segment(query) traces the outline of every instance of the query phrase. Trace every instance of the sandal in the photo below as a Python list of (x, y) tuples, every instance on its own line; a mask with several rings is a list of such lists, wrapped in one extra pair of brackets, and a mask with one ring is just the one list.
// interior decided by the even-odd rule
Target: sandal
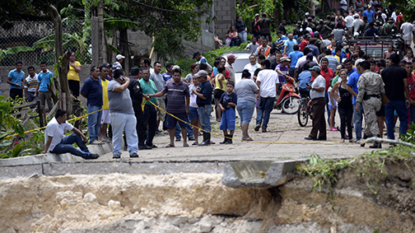
[(175, 147), (175, 146), (171, 144), (168, 144), (164, 147), (166, 148), (170, 148)]
[(193, 145), (198, 145), (198, 142), (194, 142), (194, 143), (191, 144)]
[(250, 137), (249, 137), (245, 139), (241, 139), (244, 141), (252, 141), (254, 140)]

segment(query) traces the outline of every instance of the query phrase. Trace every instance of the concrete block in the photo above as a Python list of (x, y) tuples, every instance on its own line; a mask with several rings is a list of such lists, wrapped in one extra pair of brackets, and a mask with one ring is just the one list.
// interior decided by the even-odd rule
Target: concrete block
[(265, 187), (278, 186), (285, 183), (287, 180), (287, 174), (295, 171), (297, 165), (307, 160), (289, 160), (287, 161), (278, 161), (274, 162), (270, 161), (245, 161), (229, 163), (224, 166), (224, 174), (222, 179), (222, 183), (227, 186), (236, 188), (257, 187)]
[(41, 164), (36, 164), (38, 165), (26, 165), (12, 166), (8, 166), (0, 167), (0, 179), (4, 179), (20, 177), (30, 177), (36, 175), (42, 175), (43, 173), (43, 169)]
[[(51, 153), (41, 154), (37, 155), (20, 157), (5, 159), (0, 159), (0, 167), (3, 166), (19, 165), (38, 164), (53, 162), (77, 162), (84, 161), (84, 159), (80, 157), (67, 153), (63, 154), (59, 154), (59, 155)], [(91, 153), (96, 153), (100, 155), (109, 153), (113, 151), (112, 144), (110, 143), (106, 143), (99, 145), (89, 145), (88, 148)]]

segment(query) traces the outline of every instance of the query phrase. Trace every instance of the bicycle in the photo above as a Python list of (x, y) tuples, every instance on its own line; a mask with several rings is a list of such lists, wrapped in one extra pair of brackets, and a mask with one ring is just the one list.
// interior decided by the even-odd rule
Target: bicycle
[(312, 119), (313, 118), (311, 112), (312, 114), (312, 110), (311, 106), (308, 106), (308, 102), (311, 100), (309, 96), (302, 98), (299, 101), (299, 108), (297, 113), (299, 125), (302, 127), (304, 127), (306, 126), (308, 122), (308, 118)]

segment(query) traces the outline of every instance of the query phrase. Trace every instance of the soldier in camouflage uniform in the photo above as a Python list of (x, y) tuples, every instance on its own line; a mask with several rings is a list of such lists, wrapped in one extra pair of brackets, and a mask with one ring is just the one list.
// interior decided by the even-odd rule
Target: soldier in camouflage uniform
[[(364, 134), (364, 139), (365, 139), (371, 136), (375, 136), (380, 137), (379, 132), (379, 128), (377, 122), (377, 117), (376, 113), (380, 110), (382, 105), (382, 101), (381, 94), (385, 93), (384, 84), (381, 75), (375, 73), (370, 71), (370, 65), (369, 61), (364, 61), (360, 63), (360, 68), (363, 72), (360, 77), (357, 85), (359, 90), (358, 95), (356, 101), (356, 111), (359, 112), (359, 106), (363, 103), (364, 114), (365, 118), (366, 126)], [(381, 148), (381, 143), (376, 142), (369, 148)], [(364, 146), (364, 144), (361, 145)]]

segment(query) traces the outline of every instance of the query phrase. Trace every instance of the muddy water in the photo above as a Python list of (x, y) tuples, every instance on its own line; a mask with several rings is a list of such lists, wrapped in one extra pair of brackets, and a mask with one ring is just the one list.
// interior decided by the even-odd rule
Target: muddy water
[(97, 232), (251, 232), (372, 232), (378, 228), (383, 232), (413, 232), (413, 225), (411, 216), (403, 217), (401, 212), (390, 207), (376, 204), (355, 186), (354, 190), (343, 181), (343, 188), (338, 190), (338, 196), (332, 199), (326, 193), (312, 192), (313, 183), (307, 178), (296, 178), (283, 186), (270, 189), (235, 189), (226, 187), (221, 184), (222, 175), (212, 174), (133, 175), (132, 175), (112, 174), (108, 175), (71, 175), (52, 177), (19, 178), (0, 180), (0, 232), (72, 232), (76, 233)]

